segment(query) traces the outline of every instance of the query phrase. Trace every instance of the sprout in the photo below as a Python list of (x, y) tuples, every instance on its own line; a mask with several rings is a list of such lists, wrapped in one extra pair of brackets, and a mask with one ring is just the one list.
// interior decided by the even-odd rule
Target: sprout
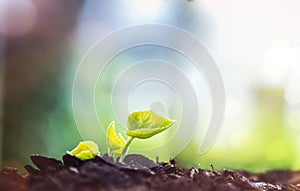
[[(114, 126), (114, 122), (111, 123), (109, 127), (107, 132), (108, 146), (109, 154), (113, 154), (112, 155), (115, 161), (116, 155), (121, 156), (119, 161), (123, 161), (128, 151), (129, 146), (134, 138), (146, 139), (164, 131), (174, 124), (175, 121), (163, 117), (158, 115), (152, 110), (143, 111), (135, 112), (129, 115), (127, 123), (128, 127), (128, 131), (125, 133), (130, 137), (125, 144), (123, 137), (119, 134), (117, 138)], [(119, 152), (116, 154), (115, 149)]]
[(71, 151), (67, 151), (67, 153), (78, 158), (82, 160), (92, 159), (93, 158), (100, 153), (98, 149), (98, 148), (97, 144), (92, 141), (83, 141), (78, 144), (78, 146)]
[[(168, 119), (158, 115), (152, 110), (143, 111), (135, 112), (129, 115), (127, 123), (128, 127), (128, 132), (127, 130), (126, 135), (130, 137), (125, 141), (123, 137), (120, 133), (116, 134), (114, 121), (111, 122), (107, 129), (106, 135), (108, 148), (108, 155), (112, 157), (116, 163), (117, 160), (123, 161), (128, 151), (129, 146), (132, 142), (134, 138), (145, 139), (149, 138), (164, 131), (170, 127), (175, 123), (175, 120)], [(80, 142), (78, 146), (70, 152), (68, 153), (80, 159), (85, 160), (94, 158), (95, 156), (99, 154), (98, 147), (94, 142), (90, 141), (86, 141), (84, 142)]]

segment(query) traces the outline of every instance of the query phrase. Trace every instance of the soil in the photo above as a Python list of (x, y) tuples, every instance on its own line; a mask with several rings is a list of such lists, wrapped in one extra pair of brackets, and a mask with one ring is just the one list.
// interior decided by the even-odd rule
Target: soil
[(248, 190), (271, 190), (300, 190), (300, 171), (272, 171), (264, 173), (252, 173), (244, 171), (235, 171), (225, 170), (221, 171), (209, 170), (205, 170), (193, 168), (188, 169), (178, 167), (173, 159), (168, 163), (161, 163), (152, 161), (141, 155), (127, 155), (123, 163), (115, 165), (106, 161), (111, 160), (108, 156), (98, 156), (90, 160), (82, 161), (68, 154), (63, 156), (63, 160), (61, 161), (55, 159), (37, 155), (32, 155), (31, 159), (36, 168), (29, 165), (24, 166), (28, 173), (21, 175), (17, 173), (17, 169), (13, 168), (5, 168), (0, 171), (0, 191), (100, 191), (109, 190), (113, 191), (117, 190), (122, 191), (146, 191), (153, 190), (164, 191), (168, 190), (173, 191), (186, 191), (211, 190), (215, 191)]

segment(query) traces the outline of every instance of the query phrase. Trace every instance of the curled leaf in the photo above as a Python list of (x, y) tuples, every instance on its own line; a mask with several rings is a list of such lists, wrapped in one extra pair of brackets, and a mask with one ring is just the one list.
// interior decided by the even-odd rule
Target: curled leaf
[(167, 129), (175, 123), (175, 121), (158, 115), (153, 111), (151, 110), (146, 110), (148, 111), (133, 112), (128, 118), (128, 123), (127, 121), (128, 129), (129, 129), (126, 134), (129, 136), (142, 139), (146, 139), (151, 137)]
[(71, 151), (67, 151), (67, 153), (76, 157), (77, 158), (84, 160), (91, 159), (93, 158), (100, 153), (98, 148), (97, 144), (92, 141), (83, 141), (78, 144), (78, 146)]
[(124, 148), (126, 143), (122, 135), (119, 133), (117, 137), (115, 130), (115, 124), (113, 120), (109, 126), (107, 130), (107, 141), (109, 153), (109, 155), (117, 156), (122, 154)]

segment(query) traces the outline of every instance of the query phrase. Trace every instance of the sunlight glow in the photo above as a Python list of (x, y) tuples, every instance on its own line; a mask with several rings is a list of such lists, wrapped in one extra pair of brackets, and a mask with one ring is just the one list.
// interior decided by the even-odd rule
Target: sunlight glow
[(140, 20), (147, 19), (158, 18), (161, 16), (163, 12), (162, 8), (164, 7), (164, 1), (162, 0), (132, 0), (130, 4), (129, 3), (130, 9), (130, 16), (135, 20)]
[(299, 103), (300, 103), (300, 85), (296, 83), (291, 83), (293, 84), (288, 85), (286, 89), (285, 98), (286, 101), (291, 105), (295, 105)]

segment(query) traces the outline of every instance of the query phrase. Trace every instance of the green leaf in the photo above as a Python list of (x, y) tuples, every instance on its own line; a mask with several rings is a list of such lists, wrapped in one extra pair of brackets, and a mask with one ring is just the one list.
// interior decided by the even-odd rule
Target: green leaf
[(122, 135), (119, 133), (117, 137), (115, 130), (115, 124), (113, 120), (109, 126), (107, 130), (107, 141), (109, 153), (111, 155), (121, 155), (125, 146), (126, 143)]
[(93, 158), (100, 153), (98, 148), (97, 144), (92, 141), (83, 141), (78, 144), (78, 146), (71, 151), (67, 151), (67, 153), (76, 157), (77, 158), (84, 160), (91, 159)]
[(128, 126), (129, 132), (128, 130), (126, 134), (129, 136), (142, 139), (146, 139), (151, 137), (167, 129), (175, 123), (175, 121), (158, 115), (153, 111), (151, 110), (146, 110), (148, 111), (133, 112), (128, 118)]

